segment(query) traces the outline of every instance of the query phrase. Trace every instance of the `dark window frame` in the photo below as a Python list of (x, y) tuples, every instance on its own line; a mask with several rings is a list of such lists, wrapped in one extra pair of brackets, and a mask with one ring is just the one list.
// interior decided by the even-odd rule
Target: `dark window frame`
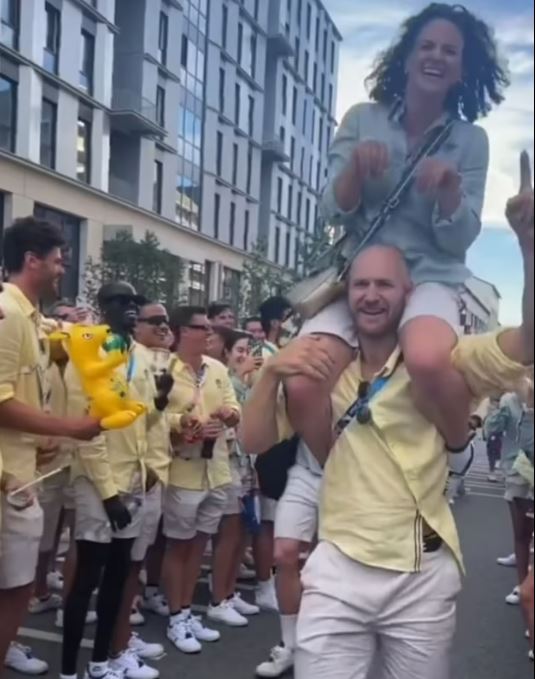
[[(42, 100), (41, 121), (40, 154), (40, 164), (51, 169), (55, 169), (56, 165), (57, 143), (57, 122), (58, 108), (57, 104), (44, 96)], [(46, 162), (45, 156), (46, 152), (43, 143), (43, 125), (44, 121), (43, 114), (45, 110), (45, 105), (49, 106), (52, 111), (52, 122), (50, 127), (51, 133), (51, 138), (49, 146), (50, 161)]]
[(16, 149), (17, 129), (18, 96), (18, 82), (0, 72), (0, 79), (8, 83), (10, 94), (10, 120), (7, 127), (9, 136), (9, 143), (7, 147), (0, 146), (0, 148), (4, 148), (8, 151), (14, 153)]

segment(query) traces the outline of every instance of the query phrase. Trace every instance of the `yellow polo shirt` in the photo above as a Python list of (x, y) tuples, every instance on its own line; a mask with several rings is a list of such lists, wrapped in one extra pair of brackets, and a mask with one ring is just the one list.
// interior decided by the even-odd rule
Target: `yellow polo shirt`
[[(373, 424), (361, 425), (355, 419), (339, 437), (326, 463), (320, 508), (320, 539), (334, 544), (350, 558), (369, 566), (401, 572), (417, 572), (421, 570), (423, 553), (422, 542), (425, 523), (435, 531), (452, 551), (463, 569), (462, 553), (455, 522), (445, 495), (448, 472), (448, 459), (443, 440), (435, 427), (420, 414), (412, 399), (410, 378), (397, 350), (390, 358), (380, 375), (389, 377), (387, 384), (371, 401)], [(475, 397), (482, 398), (494, 392), (510, 388), (527, 369), (510, 361), (499, 348), (496, 333), (485, 336), (462, 338), (453, 353), (453, 363), (464, 375)], [(345, 371), (333, 393), (333, 426), (337, 423), (354, 401), (362, 379), (360, 360), (356, 359)], [(279, 406), (279, 426), (281, 438), (287, 438), (290, 431), (283, 402)]]
[[(0, 296), (0, 304), (5, 316), (0, 322), (0, 403), (13, 399), (39, 410), (43, 408), (46, 388), (45, 366), (49, 357), (46, 344), (39, 335), (40, 313), (17, 286), (4, 282), (4, 289)], [(0, 447), (2, 451), (4, 472), (12, 475), (25, 484), (35, 478), (36, 468), (36, 449), (39, 437), (5, 429), (0, 429)]]
[[(149, 421), (156, 422), (159, 416), (154, 409), (154, 399), (156, 391), (150, 368), (138, 346), (134, 345), (130, 356), (132, 375), (129, 385), (129, 394), (131, 399), (143, 402), (148, 408), (147, 414), (140, 416), (130, 427), (105, 432), (90, 443), (76, 443), (76, 455), (73, 467), (73, 479), (83, 475), (94, 484), (103, 500), (113, 497), (119, 493), (128, 493), (139, 490), (144, 486), (145, 474), (145, 462), (148, 448), (147, 437)], [(88, 411), (88, 400), (82, 391), (80, 381), (74, 367), (69, 363), (65, 373), (68, 397), (68, 414), (72, 416), (80, 416)], [(128, 373), (128, 365), (120, 368), (126, 377)]]
[[(170, 397), (169, 411), (171, 430), (180, 434), (182, 416), (189, 412), (206, 421), (214, 412), (223, 407), (229, 407), (240, 413), (240, 409), (227, 368), (219, 362), (208, 357), (203, 358), (203, 377), (197, 389), (197, 377), (190, 367), (175, 356), (173, 369), (174, 385)], [(232, 480), (229, 461), (229, 450), (224, 432), (216, 441), (213, 460), (199, 459), (202, 443), (188, 448), (183, 444), (175, 451), (171, 466), (169, 483), (173, 486), (190, 490), (208, 490), (231, 484)], [(179, 455), (187, 456), (193, 459), (185, 459)]]
[[(147, 443), (146, 465), (152, 469), (157, 475), (162, 484), (167, 485), (169, 480), (169, 472), (171, 461), (170, 428), (169, 419), (167, 412), (160, 413), (153, 408), (153, 412), (148, 414)], [(135, 350), (145, 364), (150, 370), (152, 383), (155, 385), (155, 369), (161, 366), (154, 366), (153, 356), (152, 352), (142, 345), (136, 343)], [(154, 391), (153, 402), (156, 395), (155, 386)]]

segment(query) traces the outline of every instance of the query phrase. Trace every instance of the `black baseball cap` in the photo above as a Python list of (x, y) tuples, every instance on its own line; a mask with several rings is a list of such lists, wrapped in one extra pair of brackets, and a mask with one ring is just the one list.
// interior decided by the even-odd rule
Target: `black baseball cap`
[(147, 304), (149, 300), (145, 297), (138, 294), (132, 285), (124, 281), (114, 281), (116, 282), (105, 283), (100, 289), (97, 296), (99, 306), (101, 307), (114, 298), (121, 297), (125, 298), (126, 297), (131, 298), (133, 302), (139, 306)]

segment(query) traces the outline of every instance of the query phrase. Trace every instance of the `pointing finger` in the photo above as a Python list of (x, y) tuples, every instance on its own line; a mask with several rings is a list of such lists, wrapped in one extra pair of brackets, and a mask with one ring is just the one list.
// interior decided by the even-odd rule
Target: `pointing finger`
[(531, 160), (529, 155), (527, 151), (522, 151), (520, 159), (520, 172), (521, 180), (520, 191), (521, 193), (532, 189), (532, 177)]

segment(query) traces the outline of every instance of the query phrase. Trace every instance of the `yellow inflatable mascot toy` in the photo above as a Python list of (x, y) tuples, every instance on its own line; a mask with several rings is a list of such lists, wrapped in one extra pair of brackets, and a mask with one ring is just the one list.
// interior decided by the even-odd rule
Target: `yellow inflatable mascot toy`
[(103, 429), (110, 430), (128, 427), (141, 415), (147, 411), (144, 404), (130, 399), (128, 393), (128, 380), (116, 369), (128, 363), (128, 352), (126, 342), (121, 338), (113, 334), (107, 325), (90, 326), (74, 325), (67, 330), (53, 333), (49, 336), (51, 342), (61, 341), (64, 345), (68, 355), (80, 378), (83, 391), (90, 401), (90, 415), (99, 420)]

